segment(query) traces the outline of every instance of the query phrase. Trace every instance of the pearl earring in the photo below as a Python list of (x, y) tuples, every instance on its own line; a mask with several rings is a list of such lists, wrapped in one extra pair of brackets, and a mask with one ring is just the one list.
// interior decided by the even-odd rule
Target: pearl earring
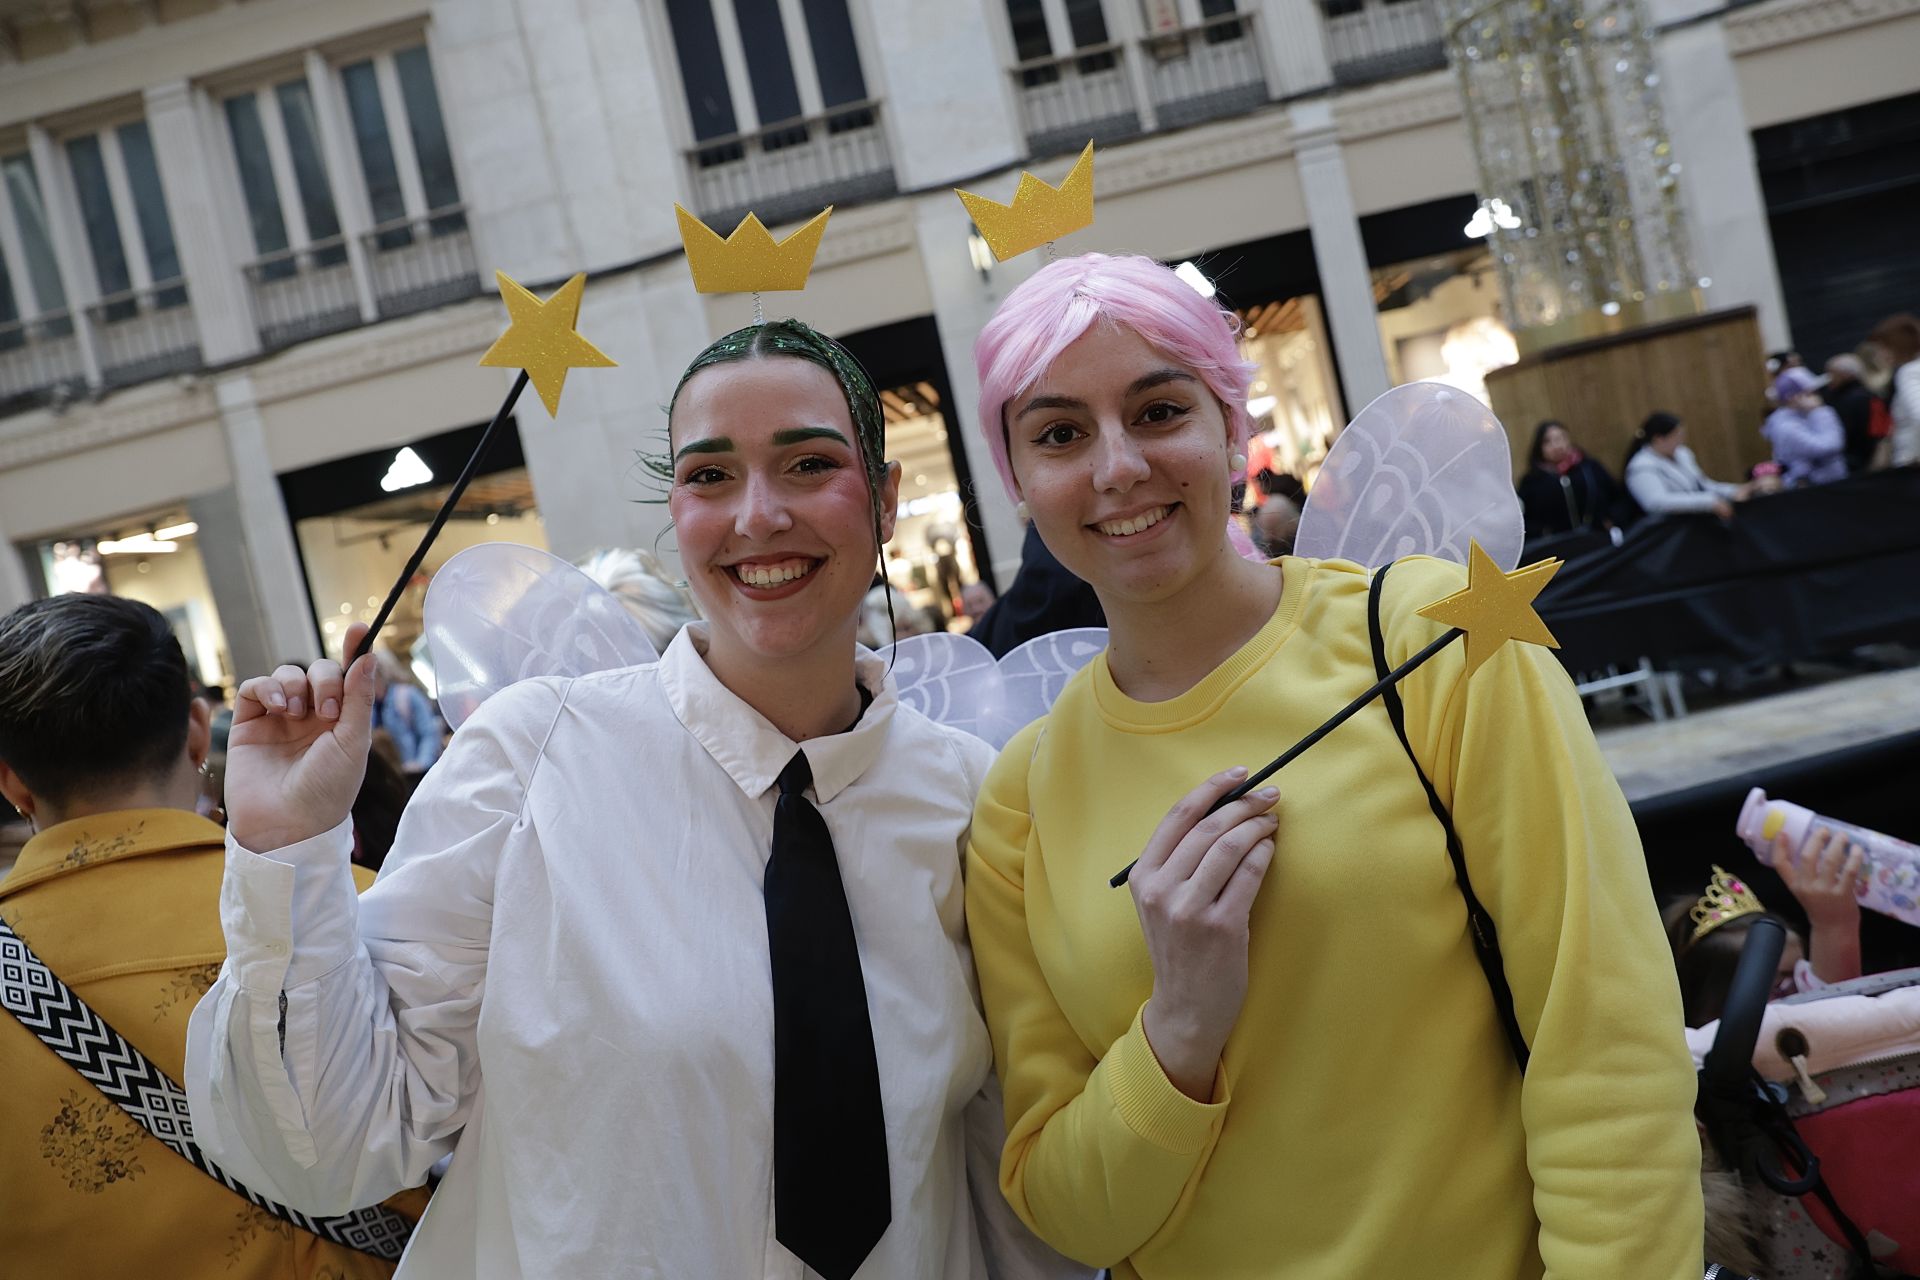
[(1024, 523), (1030, 520), (1030, 510), (1027, 502), (1023, 500), (1016, 503), (1015, 512), (1017, 518)]
[(1230, 470), (1236, 473), (1243, 471), (1247, 465), (1247, 458), (1245, 454), (1236, 452), (1230, 456)]

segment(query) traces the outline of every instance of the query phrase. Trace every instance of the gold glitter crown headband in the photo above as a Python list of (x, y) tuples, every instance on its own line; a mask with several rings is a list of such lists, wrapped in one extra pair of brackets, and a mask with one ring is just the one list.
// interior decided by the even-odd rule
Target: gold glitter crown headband
[(1093, 142), (1089, 142), (1070, 172), (1057, 188), (1024, 170), (1011, 204), (1003, 204), (964, 190), (955, 190), (996, 260), (1002, 262), (1090, 225), (1093, 221)]
[(1695, 926), (1688, 945), (1698, 941), (1713, 930), (1743, 916), (1762, 913), (1765, 909), (1759, 899), (1745, 883), (1715, 864), (1712, 877), (1706, 890), (1689, 911), (1689, 916)]
[(833, 207), (829, 207), (777, 243), (755, 214), (749, 212), (725, 240), (676, 202), (681, 239), (696, 290), (701, 293), (753, 293), (803, 290)]

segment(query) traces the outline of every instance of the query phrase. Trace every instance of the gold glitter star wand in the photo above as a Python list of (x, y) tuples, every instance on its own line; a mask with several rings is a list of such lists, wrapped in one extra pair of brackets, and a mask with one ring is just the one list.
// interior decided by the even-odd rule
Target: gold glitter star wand
[(586, 277), (577, 273), (544, 301), (500, 271), (495, 274), (511, 319), (510, 326), (479, 360), (481, 366), (515, 368), (521, 370), (449, 493), (389, 593), (352, 658), (371, 651), (372, 644), (466, 490), (497, 431), (510, 414), (522, 392), (531, 380), (550, 416), (556, 416), (567, 370), (578, 367), (612, 367), (616, 364), (574, 330)]
[[(1451, 628), (1352, 700), (1338, 712), (1214, 804), (1210, 814), (1244, 796), (1333, 731), (1384, 692), (1464, 635), (1467, 641), (1466, 665), (1468, 678), (1510, 639), (1557, 648), (1557, 642), (1534, 610), (1532, 602), (1563, 563), (1551, 558), (1506, 574), (1476, 540), (1470, 544), (1467, 587), (1418, 611), (1418, 615), (1447, 625)], [(1135, 864), (1131, 862), (1109, 881), (1116, 888), (1126, 883)]]

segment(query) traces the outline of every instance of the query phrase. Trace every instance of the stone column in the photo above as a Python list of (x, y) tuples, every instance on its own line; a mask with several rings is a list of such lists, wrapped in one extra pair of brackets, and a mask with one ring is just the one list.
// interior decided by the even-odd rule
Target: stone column
[(190, 86), (182, 79), (148, 87), (144, 93), (146, 114), (172, 227), (206, 364), (217, 366), (255, 354), (260, 347), (242, 272), (242, 254), (235, 251), (251, 244), (247, 227), (231, 225), (217, 194), (218, 181)]
[(969, 221), (964, 208), (949, 192), (936, 191), (915, 198), (916, 230), (954, 400), (943, 408), (951, 438), (960, 441), (972, 476), (995, 581), (1003, 591), (1018, 567), (1024, 532), (977, 427), (978, 389), (972, 354), (976, 337), (1001, 301), (1040, 265), (1036, 252), (993, 267), (986, 281), (972, 265), (967, 248)]
[(308, 590), (295, 545), (293, 533), (267, 447), (263, 422), (250, 377), (242, 372), (217, 379), (215, 390), (238, 510), (239, 532), (244, 543), (264, 646), (275, 663), (297, 657), (311, 658), (321, 651)]
[(98, 388), (102, 382), (101, 368), (89, 308), (100, 297), (90, 253), (81, 229), (85, 225), (68, 178), (63, 156), (47, 130), (36, 124), (26, 126), (29, 151), (47, 217), (49, 237), (63, 285), (86, 378), (90, 387)]
[(4, 527), (0, 525), (0, 617), (38, 597), (40, 593), (29, 576), (26, 552), (14, 546)]
[(1328, 87), (1332, 82), (1322, 12), (1316, 0), (1258, 0), (1253, 6), (1256, 34), (1262, 44), (1275, 98), (1287, 99)]
[(1712, 284), (1703, 291), (1711, 309), (1748, 305), (1756, 306), (1763, 342), (1769, 351), (1791, 346), (1785, 306), (1753, 147), (1723, 22), (1718, 17), (1665, 31), (1654, 46), (1667, 122), (1676, 155), (1681, 164), (1680, 187), (1697, 269)]
[(948, 0), (889, 0), (865, 6), (875, 58), (862, 68), (887, 125), (898, 187), (905, 192), (955, 182), (1013, 163), (1027, 150), (1009, 73), (987, 25), (997, 19), (977, 5), (952, 3)]
[(1349, 417), (1392, 386), (1381, 341), (1370, 273), (1330, 101), (1323, 98), (1296, 103), (1290, 109), (1296, 153), (1324, 306), (1345, 393), (1345, 411)]

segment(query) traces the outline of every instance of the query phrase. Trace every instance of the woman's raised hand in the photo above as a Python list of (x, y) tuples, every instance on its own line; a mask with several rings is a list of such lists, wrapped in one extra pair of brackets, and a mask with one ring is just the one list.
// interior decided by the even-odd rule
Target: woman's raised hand
[(340, 663), (322, 658), (305, 671), (294, 665), (281, 666), (270, 676), (250, 678), (238, 688), (227, 756), (226, 797), (229, 830), (243, 847), (263, 854), (329, 831), (348, 816), (363, 780), (370, 743), (375, 680), (373, 658), (359, 652), (368, 628), (356, 623), (348, 632), (343, 651), (353, 660), (344, 675)]
[(1157, 827), (1128, 879), (1154, 971), (1153, 993), (1143, 1013), (1143, 1030), (1164, 1071), (1180, 1091), (1202, 1102), (1211, 1101), (1218, 1060), (1244, 1003), (1248, 982), (1249, 912), (1272, 859), (1278, 818), (1271, 810), (1279, 794), (1275, 787), (1257, 790), (1209, 815), (1208, 810), (1247, 776), (1244, 767), (1214, 775), (1176, 804)]

